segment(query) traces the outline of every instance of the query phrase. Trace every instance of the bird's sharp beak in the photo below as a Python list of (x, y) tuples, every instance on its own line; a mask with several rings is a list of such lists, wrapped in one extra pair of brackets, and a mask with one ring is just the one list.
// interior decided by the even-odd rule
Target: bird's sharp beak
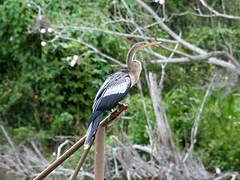
[(159, 45), (161, 42), (150, 42), (152, 43), (148, 43), (144, 44), (144, 47), (147, 47)]

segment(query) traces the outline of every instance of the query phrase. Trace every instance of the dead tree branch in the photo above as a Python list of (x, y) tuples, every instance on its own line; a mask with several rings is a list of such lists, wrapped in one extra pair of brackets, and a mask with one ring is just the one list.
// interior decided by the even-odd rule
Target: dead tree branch
[(188, 151), (185, 156), (183, 160), (184, 163), (191, 154), (192, 154), (194, 147), (195, 143), (197, 142), (197, 138), (196, 138), (199, 125), (201, 118), (202, 113), (208, 97), (209, 97), (210, 92), (212, 88), (216, 75), (214, 75), (207, 89), (201, 104), (198, 112), (197, 112), (193, 127), (192, 128), (191, 135), (190, 148), (189, 146)]
[(121, 63), (121, 62), (114, 58), (102, 52), (95, 47), (90, 44), (83, 41), (84, 40), (76, 39), (69, 37), (59, 34), (58, 33), (58, 37), (62, 39), (73, 41), (77, 42), (84, 45), (92, 50), (97, 54), (98, 54), (107, 59), (121, 66), (121, 67), (125, 67), (125, 65)]
[(157, 83), (156, 75), (150, 72), (149, 74), (150, 88), (149, 86), (151, 98), (153, 103), (154, 110), (156, 118), (157, 128), (157, 132), (158, 136), (160, 139), (160, 144), (161, 144), (165, 147), (169, 148), (173, 153), (174, 157), (173, 161), (176, 162), (177, 160), (176, 152), (176, 148), (172, 138), (171, 131), (169, 125), (167, 121), (166, 116), (162, 102), (160, 92)]
[(230, 19), (235, 19), (240, 20), (240, 16), (236, 16), (224, 14), (217, 11), (206, 2), (204, 0), (200, 0), (201, 4), (216, 16), (225, 18)]
[(212, 64), (217, 65), (230, 70), (239, 74), (240, 74), (240, 68), (236, 65), (231, 62), (228, 62), (220, 60), (215, 57), (219, 57), (227, 55), (226, 54), (226, 52), (220, 51), (217, 51), (213, 52), (205, 54), (194, 56), (185, 57), (175, 58), (169, 58), (157, 60), (146, 61), (150, 63), (178, 63), (193, 62), (206, 61), (210, 64)]
[(131, 38), (142, 39), (152, 41), (159, 41), (169, 43), (176, 43), (176, 41), (172, 40), (168, 40), (168, 39), (152, 37), (137, 35), (130, 34), (118, 32), (107, 30), (105, 30), (93, 27), (76, 26), (54, 26), (54, 28), (59, 29), (69, 29), (74, 30), (91, 31), (100, 32), (104, 33), (118, 36), (127, 38)]
[(135, 0), (141, 7), (151, 14), (158, 23), (158, 25), (172, 37), (185, 47), (191, 50), (200, 54), (205, 54), (205, 51), (197, 47), (192, 44), (191, 44), (184, 40), (169, 28), (155, 12), (147, 5), (142, 1), (140, 0)]
[(5, 129), (1, 124), (0, 127), (3, 133), (7, 140), (13, 151), (17, 161), (19, 165), (18, 167), (17, 165), (17, 169), (20, 170), (24, 170), (22, 171), (27, 172), (27, 168), (25, 166), (22, 162), (20, 156), (19, 158), (19, 153), (15, 145), (9, 136)]
[(74, 172), (69, 179), (71, 180), (75, 180), (78, 174), (78, 173), (80, 170), (89, 152), (92, 146), (93, 142), (92, 142), (89, 147), (85, 150), (84, 150), (83, 154), (82, 154), (80, 159), (76, 167)]
[[(178, 35), (169, 28), (155, 12), (147, 5), (141, 0), (135, 0), (138, 4), (155, 18), (155, 20), (159, 23), (158, 25), (167, 33), (174, 39), (177, 41), (186, 48), (200, 55), (195, 57), (197, 59), (206, 59), (208, 58), (209, 63), (212, 64), (218, 65), (229, 69), (238, 73), (240, 73), (240, 67), (239, 63), (231, 58), (230, 59), (231, 62), (228, 63), (218, 59), (215, 57), (220, 57), (220, 55), (214, 55), (216, 52), (209, 53), (202, 49), (184, 40)], [(165, 59), (165, 62), (173, 62), (177, 63), (178, 61), (179, 60), (185, 62), (191, 60), (187, 58), (179, 58), (177, 59)]]

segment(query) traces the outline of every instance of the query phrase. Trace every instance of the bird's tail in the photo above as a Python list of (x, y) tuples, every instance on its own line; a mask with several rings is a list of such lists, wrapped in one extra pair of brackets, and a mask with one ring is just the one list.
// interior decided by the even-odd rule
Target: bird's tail
[(84, 149), (88, 149), (94, 139), (97, 129), (101, 120), (102, 120), (102, 116), (103, 112), (101, 111), (95, 111), (97, 112), (93, 112), (90, 118), (90, 122), (86, 135), (86, 137), (84, 145)]

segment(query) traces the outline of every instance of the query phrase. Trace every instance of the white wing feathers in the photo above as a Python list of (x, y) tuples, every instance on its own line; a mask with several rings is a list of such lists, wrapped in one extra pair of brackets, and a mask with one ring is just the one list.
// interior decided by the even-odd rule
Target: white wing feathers
[(130, 81), (130, 78), (126, 78), (125, 81), (123, 81), (120, 83), (110, 87), (106, 90), (103, 96), (103, 97), (108, 96), (114, 94), (124, 93), (127, 89), (129, 85)]
[(121, 71), (116, 73), (115, 73), (107, 78), (106, 80), (100, 88), (95, 98), (94, 103), (92, 107), (93, 111), (95, 111), (95, 110), (102, 99), (103, 98), (116, 94), (117, 95), (124, 94), (128, 89), (131, 85), (131, 81), (126, 72)]
[(95, 97), (94, 101), (96, 101), (96, 100), (98, 97), (101, 92), (102, 94), (103, 89), (110, 83), (112, 78), (113, 78), (113, 75), (112, 75), (108, 77), (102, 85), (98, 91)]

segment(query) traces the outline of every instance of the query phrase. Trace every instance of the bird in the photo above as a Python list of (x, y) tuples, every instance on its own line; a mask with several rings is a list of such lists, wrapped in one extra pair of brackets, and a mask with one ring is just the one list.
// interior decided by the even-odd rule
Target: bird
[(133, 59), (137, 51), (145, 47), (155, 46), (161, 43), (159, 42), (152, 42), (148, 43), (144, 42), (138, 42), (133, 45), (128, 52), (126, 60), (127, 68), (126, 70), (121, 70), (109, 76), (102, 85), (98, 91), (95, 97), (92, 108), (92, 115), (90, 116), (88, 129), (86, 133), (86, 137), (84, 145), (85, 150), (89, 148), (94, 140), (97, 129), (102, 119), (103, 113), (107, 111), (111, 111), (115, 107), (116, 107), (121, 100), (127, 95), (131, 87), (133, 87), (139, 80), (142, 69), (142, 66), (140, 61)]

